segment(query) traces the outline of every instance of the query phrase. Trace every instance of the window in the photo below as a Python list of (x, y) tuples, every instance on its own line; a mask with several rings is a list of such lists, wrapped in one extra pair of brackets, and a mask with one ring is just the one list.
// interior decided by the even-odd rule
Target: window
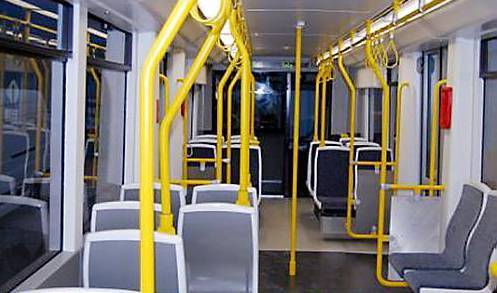
[(369, 126), (368, 132), (369, 134), (368, 140), (372, 142), (377, 142), (375, 143), (381, 144), (382, 131), (382, 102), (383, 98), (382, 94), (382, 90), (377, 88), (369, 88), (367, 90), (369, 110), (368, 114)]
[[(423, 64), (422, 83), (423, 87), (422, 92), (422, 105), (421, 134), (421, 145), (420, 178), (421, 184), (427, 184), (429, 179), (430, 160), (431, 148), (431, 128), (434, 88), (437, 82), (447, 77), (447, 47), (437, 49), (423, 52)], [(440, 151), (442, 148), (443, 144), (439, 131), (439, 141), (435, 159), (436, 165), (436, 169), (437, 183), (441, 181), (440, 174), (440, 166), (442, 166)]]
[(127, 56), (131, 56), (130, 34), (121, 30), (102, 20), (89, 15), (88, 28), (88, 59), (86, 88), (85, 157), (85, 196), (84, 231), (88, 231), (90, 227), (90, 221), (91, 209), (96, 202), (118, 200), (120, 187), (123, 183), (124, 161), (124, 146), (127, 72), (132, 67)]
[(70, 7), (51, 0), (27, 0), (23, 1), (0, 1), (0, 48), (4, 52), (0, 54), (0, 292), (8, 292), (49, 260), (61, 250), (62, 216), (63, 131), (65, 64), (68, 54), (67, 19), (69, 19)]
[(495, 126), (497, 122), (497, 44), (497, 38), (482, 40), (482, 49), (481, 56), (482, 60), (481, 65), (481, 76), (484, 81), (484, 99), (483, 132), (482, 155), (482, 182), (483, 182), (493, 189), (497, 189), (497, 130)]
[(54, 0), (32, 0), (16, 1), (11, 0), (0, 2), (0, 42), (5, 45), (13, 42), (21, 44), (29, 44), (29, 47), (19, 46), (16, 48), (20, 50), (24, 50), (34, 47), (47, 48), (61, 50), (66, 50), (70, 47), (69, 26), (69, 22), (71, 11), (71, 7)]

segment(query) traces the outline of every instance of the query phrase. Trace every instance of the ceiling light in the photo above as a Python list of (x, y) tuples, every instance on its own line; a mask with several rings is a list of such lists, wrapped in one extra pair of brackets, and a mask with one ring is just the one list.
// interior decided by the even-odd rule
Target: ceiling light
[(221, 8), (221, 4), (223, 0), (198, 0), (198, 7), (202, 13), (206, 18), (213, 18), (217, 16), (218, 15)]

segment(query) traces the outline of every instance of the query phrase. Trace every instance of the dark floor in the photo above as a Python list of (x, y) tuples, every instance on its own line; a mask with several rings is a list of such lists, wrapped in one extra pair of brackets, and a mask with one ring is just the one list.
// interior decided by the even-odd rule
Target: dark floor
[(259, 255), (260, 274), (259, 281), (260, 293), (288, 292), (293, 293), (297, 292), (302, 293), (348, 293), (391, 292), (396, 293), (407, 292), (412, 292), (408, 289), (394, 289), (381, 287), (377, 282), (375, 276), (375, 255), (359, 254), (334, 253), (330, 252), (299, 252), (297, 255), (297, 276), (291, 279), (288, 275), (288, 264), (289, 256), (288, 252), (265, 251), (261, 251)]

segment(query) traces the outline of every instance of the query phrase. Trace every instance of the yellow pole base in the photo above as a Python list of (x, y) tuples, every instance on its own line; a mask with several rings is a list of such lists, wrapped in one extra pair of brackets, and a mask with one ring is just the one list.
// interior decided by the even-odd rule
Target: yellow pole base
[(173, 215), (171, 214), (161, 214), (160, 217), (160, 225), (158, 229), (158, 231), (166, 234), (172, 235), (176, 235), (176, 231), (173, 225)]
[(238, 200), (237, 198), (236, 204), (243, 206), (247, 206), (250, 207), (251, 205), (248, 194), (248, 191), (246, 190), (240, 190), (238, 196)]
[(490, 273), (493, 278), (497, 278), (497, 262), (495, 262), (491, 264), (490, 267)]
[(296, 261), (294, 260), (290, 260), (289, 265), (289, 276), (296, 276)]

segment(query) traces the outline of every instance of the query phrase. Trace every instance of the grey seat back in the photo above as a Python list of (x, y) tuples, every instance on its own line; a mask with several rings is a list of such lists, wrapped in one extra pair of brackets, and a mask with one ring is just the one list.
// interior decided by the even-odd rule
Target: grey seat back
[[(204, 143), (191, 143), (187, 145), (187, 154), (188, 158), (212, 158), (212, 159), (216, 158), (216, 143), (214, 140), (212, 144)], [(198, 166), (201, 164), (199, 163), (191, 162), (187, 165), (192, 166)], [(212, 165), (215, 163), (208, 163), (206, 164)]]
[[(213, 184), (209, 185), (197, 186), (193, 188), (192, 204), (203, 203), (236, 203), (238, 197), (238, 193), (240, 186), (235, 184)], [(258, 200), (257, 193), (256, 189), (252, 187), (253, 188), (249, 188), (249, 196), (251, 200), (252, 206), (257, 208), (258, 204)]]
[[(134, 201), (120, 201), (118, 202), (108, 202), (95, 204), (92, 209), (91, 222), (91, 232), (96, 232), (109, 230), (132, 229), (139, 229), (139, 224), (140, 202)], [(158, 203), (154, 205), (155, 215), (155, 221), (156, 229), (160, 222), (159, 218), (161, 211), (161, 207)]]
[[(27, 177), (30, 145), (30, 140), (28, 135), (26, 132), (10, 131), (3, 131), (3, 138), (2, 161), (0, 174), (9, 176), (14, 179), (17, 184), (20, 183)], [(8, 184), (2, 184), (0, 192), (2, 194), (18, 194), (16, 190), (12, 190)], [(6, 182), (1, 177), (0, 181)]]
[(492, 195), (488, 195), (485, 207), (478, 221), (474, 230), (471, 235), (467, 246), (465, 264), (463, 270), (470, 278), (477, 285), (478, 289), (485, 287), (488, 283), (488, 270), (491, 256), (493, 251), (497, 245), (497, 196), (495, 193)]
[(50, 187), (51, 177), (40, 177), (38, 178), (27, 178), (23, 180), (22, 186), (21, 195), (33, 198), (40, 199), (46, 202), (49, 202), (50, 194)]
[(206, 203), (186, 206), (181, 209), (178, 231), (185, 244), (185, 258), (187, 270), (189, 292), (257, 292), (258, 284), (258, 233), (255, 209), (231, 204), (222, 204)]
[(327, 210), (334, 213), (336, 212), (340, 213), (346, 210), (346, 206), (348, 190), (348, 177), (349, 155), (349, 149), (344, 147), (329, 146), (331, 147), (318, 147), (315, 159), (315, 168), (316, 176), (314, 180), (315, 192), (315, 199), (322, 210)]
[(453, 260), (461, 268), (465, 262), (465, 251), (468, 239), (472, 230), (474, 229), (481, 211), (484, 199), (484, 192), (478, 188), (468, 184), (464, 184), (462, 194), (460, 200), (447, 227), (445, 239), (445, 247), (442, 253), (443, 257)]
[[(346, 137), (344, 138), (340, 138), (339, 141), (343, 146), (347, 146), (345, 145), (350, 142), (350, 137)], [(362, 137), (354, 137), (354, 141), (355, 143), (362, 142), (367, 142), (367, 139)]]
[[(250, 145), (250, 175), (251, 183), (252, 187), (256, 188), (259, 197), (261, 196), (262, 182), (262, 159), (261, 150), (260, 146), (256, 146)], [(231, 184), (239, 184), (240, 156), (240, 145), (232, 145), (231, 162)]]
[[(306, 183), (309, 190), (312, 194), (314, 191), (314, 185), (313, 187), (314, 179), (314, 164), (316, 151), (320, 144), (319, 140), (316, 142), (311, 142), (309, 145), (308, 155), (307, 166), (307, 176)], [(341, 143), (334, 141), (325, 141), (325, 146), (341, 146)]]
[[(90, 287), (101, 288), (109, 288), (140, 291), (140, 230), (112, 230), (86, 234), (83, 256), (83, 285), (86, 289)], [(183, 243), (181, 237), (155, 232), (155, 254), (156, 292), (168, 293), (173, 292), (186, 292), (186, 283), (184, 262)]]
[[(186, 190), (182, 186), (170, 184), (171, 208), (173, 216), (174, 226), (177, 227), (177, 220), (179, 215), (179, 211), (182, 206), (186, 205)], [(135, 183), (130, 184), (126, 184), (121, 187), (120, 198), (121, 201), (139, 201), (139, 184)], [(155, 203), (161, 203), (161, 185), (158, 183), (154, 183), (154, 198)]]
[(47, 203), (43, 201), (26, 197), (16, 196), (5, 196), (1, 195), (0, 201), (0, 284), (4, 284), (13, 277), (46, 253), (48, 249), (48, 214)]

